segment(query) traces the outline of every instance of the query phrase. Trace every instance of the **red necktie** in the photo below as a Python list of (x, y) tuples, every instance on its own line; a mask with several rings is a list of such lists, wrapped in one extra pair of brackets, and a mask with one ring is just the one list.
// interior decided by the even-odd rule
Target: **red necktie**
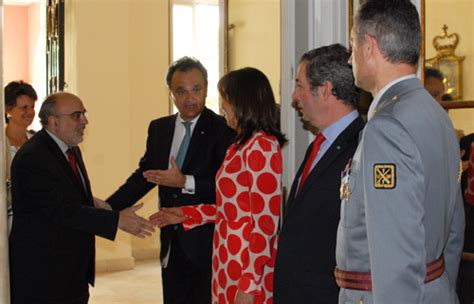
[(302, 174), (301, 177), (298, 189), (298, 193), (301, 189), (304, 183), (311, 170), (312, 163), (313, 163), (319, 151), (320, 147), (325, 138), (324, 136), (320, 131), (313, 142), (311, 153), (306, 163)]
[(81, 183), (82, 185), (82, 181), (77, 164), (76, 157), (72, 149), (68, 149), (66, 152), (68, 160), (68, 162), (75, 175)]

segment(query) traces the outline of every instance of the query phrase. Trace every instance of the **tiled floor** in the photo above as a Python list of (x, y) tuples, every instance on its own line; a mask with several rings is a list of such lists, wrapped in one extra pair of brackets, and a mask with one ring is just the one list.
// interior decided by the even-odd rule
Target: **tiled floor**
[(91, 296), (89, 304), (159, 304), (163, 303), (162, 297), (161, 276), (160, 264), (158, 259), (151, 260), (137, 261), (134, 270), (106, 273), (100, 273), (96, 275), (95, 288), (90, 288)]

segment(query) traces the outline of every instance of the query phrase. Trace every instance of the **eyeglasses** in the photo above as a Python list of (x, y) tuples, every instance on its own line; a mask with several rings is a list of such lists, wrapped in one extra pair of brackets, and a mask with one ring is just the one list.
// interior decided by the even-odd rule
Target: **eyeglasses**
[(83, 111), (76, 111), (72, 113), (66, 114), (59, 113), (58, 115), (61, 116), (68, 116), (72, 119), (76, 121), (78, 121), (82, 118), (87, 118), (87, 111), (85, 110)]

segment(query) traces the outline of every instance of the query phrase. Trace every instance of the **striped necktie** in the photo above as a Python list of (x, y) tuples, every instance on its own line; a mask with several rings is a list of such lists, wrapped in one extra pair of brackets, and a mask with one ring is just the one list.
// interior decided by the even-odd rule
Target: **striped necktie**
[(176, 159), (177, 164), (180, 169), (181, 169), (188, 149), (191, 137), (191, 126), (192, 122), (182, 122), (185, 128), (185, 134), (178, 151)]

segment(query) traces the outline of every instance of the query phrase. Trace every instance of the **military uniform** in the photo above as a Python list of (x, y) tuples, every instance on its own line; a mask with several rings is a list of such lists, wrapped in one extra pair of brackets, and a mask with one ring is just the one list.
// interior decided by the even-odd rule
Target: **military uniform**
[(338, 283), (350, 282), (350, 287), (340, 289), (339, 303), (397, 303), (456, 303), (455, 286), (457, 273), (463, 243), (464, 217), (459, 181), (460, 163), (458, 144), (450, 121), (446, 113), (426, 91), (417, 78), (409, 78), (396, 83), (387, 89), (380, 99), (375, 112), (362, 133), (359, 145), (353, 158), (343, 174), (341, 189), (341, 218), (338, 229), (336, 254)]

